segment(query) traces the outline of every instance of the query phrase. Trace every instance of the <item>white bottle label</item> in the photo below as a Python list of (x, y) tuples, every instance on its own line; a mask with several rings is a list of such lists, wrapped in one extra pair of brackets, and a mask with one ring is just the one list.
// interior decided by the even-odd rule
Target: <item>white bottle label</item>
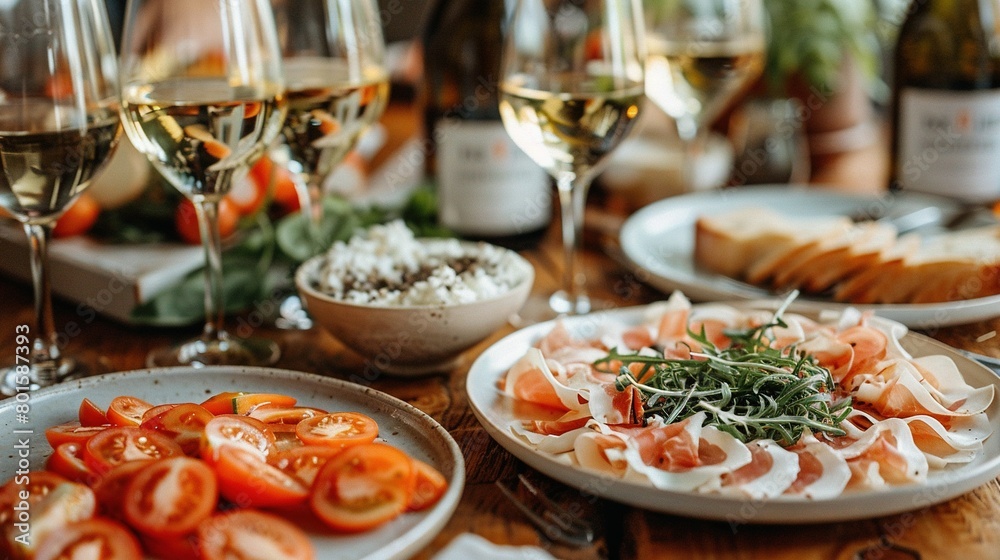
[(439, 220), (442, 224), (462, 234), (488, 236), (505, 236), (531, 232), (546, 226), (551, 218), (551, 195), (547, 174), (514, 144), (501, 123), (492, 121), (466, 121), (454, 119), (442, 119), (437, 126)]
[(902, 90), (900, 97), (899, 149), (896, 176), (904, 189), (948, 196), (972, 202), (989, 202), (1000, 200), (1000, 94), (994, 90), (966, 91), (948, 91), (909, 89)]

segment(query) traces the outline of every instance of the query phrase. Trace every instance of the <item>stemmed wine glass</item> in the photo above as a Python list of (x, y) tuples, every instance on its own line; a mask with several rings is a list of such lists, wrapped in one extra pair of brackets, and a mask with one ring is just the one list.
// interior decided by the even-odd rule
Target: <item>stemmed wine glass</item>
[(15, 333), (16, 363), (2, 374), (2, 393), (8, 395), (60, 382), (78, 369), (74, 361), (62, 356), (56, 340), (47, 263), (47, 247), (54, 222), (88, 185), (92, 176), (109, 155), (117, 138), (118, 122), (117, 63), (104, 3), (97, 0), (15, 0), (0, 3), (0, 204), (23, 224), (30, 244), (36, 318), (34, 328), (23, 324)]
[[(389, 97), (389, 78), (385, 63), (385, 45), (376, 0), (271, 0), (281, 46), (288, 101), (288, 111), (282, 131), (287, 156), (303, 211), (308, 221), (313, 255), (330, 243), (322, 234), (324, 181), (357, 144), (359, 138), (383, 113)], [(287, 314), (288, 303), (282, 302), (283, 315), (277, 325), (286, 328), (310, 328), (311, 322), (306, 314)]]
[(576, 259), (581, 238), (584, 207), (588, 189), (603, 160), (626, 136), (639, 114), (644, 85), (644, 31), (641, 6), (637, 0), (520, 0), (513, 13), (505, 40), (500, 88), (500, 112), (506, 129), (516, 144), (556, 180), (561, 216), (561, 227), (565, 260), (561, 288), (548, 299), (547, 306), (529, 302), (521, 314), (521, 320), (527, 322), (563, 314), (580, 314), (589, 312), (594, 304), (585, 292), (583, 274), (577, 270)]
[(646, 76), (646, 96), (676, 121), (678, 135), (684, 147), (684, 173), (686, 182), (691, 184), (692, 162), (699, 151), (708, 127), (728, 105), (758, 77), (763, 70), (765, 58), (764, 10), (760, 0), (645, 0), (648, 54)]
[(218, 205), (230, 188), (233, 174), (262, 155), (265, 145), (278, 135), (285, 110), (284, 91), (280, 52), (271, 9), (266, 0), (129, 0), (126, 10), (121, 59), (122, 119), (128, 137), (174, 187), (194, 202), (206, 256), (206, 322), (201, 336), (177, 347), (154, 351), (147, 360), (150, 366), (179, 365), (200, 366), (222, 364), (266, 365), (276, 362), (280, 351), (272, 340), (234, 338), (225, 331)]

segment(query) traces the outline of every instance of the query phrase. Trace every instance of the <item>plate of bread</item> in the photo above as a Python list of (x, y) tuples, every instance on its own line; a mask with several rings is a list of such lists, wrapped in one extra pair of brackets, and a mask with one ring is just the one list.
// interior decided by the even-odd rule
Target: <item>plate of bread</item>
[[(1000, 315), (1000, 226), (991, 215), (955, 230), (942, 227), (967, 209), (956, 201), (917, 193), (889, 193), (866, 196), (815, 187), (781, 185), (746, 187), (691, 194), (660, 200), (634, 213), (621, 228), (621, 249), (644, 281), (665, 292), (679, 290), (698, 301), (771, 298), (797, 289), (800, 293), (796, 306), (802, 310), (834, 309), (849, 306), (873, 310), (876, 314), (919, 329), (974, 322)], [(903, 222), (930, 211), (937, 217), (922, 228), (902, 232)]]

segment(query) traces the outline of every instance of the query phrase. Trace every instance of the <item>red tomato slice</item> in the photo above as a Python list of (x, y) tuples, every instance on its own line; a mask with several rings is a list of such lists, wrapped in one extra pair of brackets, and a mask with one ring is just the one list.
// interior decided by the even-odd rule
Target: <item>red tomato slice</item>
[(308, 496), (309, 489), (304, 483), (275, 467), (268, 464), (255, 453), (235, 446), (222, 446), (215, 467), (218, 476), (220, 493), (228, 500), (240, 507), (273, 507), (288, 506), (303, 502)]
[(117, 465), (96, 482), (93, 487), (101, 512), (105, 515), (118, 520), (124, 520), (124, 498), (126, 494), (126, 489), (138, 472), (151, 464), (147, 461), (132, 461)]
[(72, 523), (62, 530), (51, 534), (43, 540), (35, 557), (36, 560), (58, 560), (82, 558), (98, 558), (102, 560), (143, 560), (142, 551), (136, 538), (124, 527), (112, 521), (98, 518)]
[(94, 427), (108, 425), (109, 421), (104, 411), (94, 403), (85, 397), (80, 406), (78, 414), (80, 424), (84, 427)]
[(155, 415), (151, 416), (147, 414), (140, 427), (156, 431), (167, 435), (180, 445), (186, 455), (193, 456), (198, 454), (205, 427), (214, 417), (212, 413), (199, 405), (187, 403), (170, 407)]
[(365, 444), (351, 447), (329, 460), (319, 473), (314, 484), (310, 504), (315, 514), (331, 528), (346, 532), (359, 532), (368, 530), (387, 522), (406, 510), (412, 495), (416, 474), (411, 459), (403, 452), (391, 446), (382, 444)]
[(266, 424), (297, 424), (300, 422), (314, 417), (328, 414), (327, 412), (317, 408), (301, 407), (286, 407), (269, 404), (265, 404), (253, 408), (247, 415)]
[(29, 506), (36, 504), (48, 495), (54, 488), (60, 484), (68, 482), (63, 476), (52, 472), (44, 471), (32, 471), (26, 474), (15, 476), (0, 488), (0, 527), (6, 527), (14, 518), (15, 511), (13, 507), (22, 501), (21, 492), (27, 492)]
[(139, 538), (143, 548), (152, 557), (165, 560), (192, 560), (201, 558), (195, 533), (185, 535), (162, 538), (139, 534)]
[(312, 487), (319, 470), (327, 463), (329, 459), (341, 453), (340, 449), (324, 446), (303, 446), (280, 452), (270, 459), (271, 464), (301, 481), (308, 487)]
[(52, 488), (47, 495), (30, 508), (30, 539), (28, 543), (11, 543), (17, 558), (34, 558), (39, 546), (51, 536), (65, 531), (67, 526), (73, 523), (91, 518), (95, 515), (97, 507), (94, 492), (87, 486), (71, 482), (63, 482)]
[(140, 422), (140, 428), (142, 425), (142, 423), (153, 417), (161, 414), (169, 410), (178, 406), (178, 404), (163, 404), (159, 405), (156, 405), (144, 412)]
[(87, 441), (84, 451), (84, 461), (97, 475), (104, 475), (115, 466), (129, 461), (162, 459), (168, 457), (184, 455), (180, 446), (168, 437), (156, 432), (136, 427), (113, 427), (105, 430)]
[(376, 422), (368, 416), (353, 412), (337, 412), (308, 419), (298, 423), (296, 430), (298, 436), (306, 445), (321, 445), (342, 448), (373, 442), (378, 435), (378, 427)]
[(67, 442), (58, 446), (47, 460), (46, 469), (62, 476), (71, 481), (87, 484), (93, 484), (98, 478), (94, 471), (87, 466), (83, 459), (83, 445), (77, 442)]
[(291, 523), (277, 516), (253, 510), (235, 510), (213, 517), (199, 526), (197, 536), (203, 560), (256, 560), (260, 559), (311, 560), (315, 558), (313, 546), (307, 535), (300, 529)]
[(218, 487), (215, 474), (204, 462), (186, 457), (175, 457), (153, 463), (138, 472), (127, 487), (123, 504), (125, 517), (129, 524), (138, 531), (156, 537), (175, 537), (193, 532), (201, 522), (210, 517), (214, 511), (218, 500)]
[(45, 432), (45, 436), (50, 445), (55, 448), (62, 444), (72, 442), (84, 444), (93, 436), (107, 429), (107, 426), (88, 427), (84, 427), (78, 422), (68, 422), (63, 424), (50, 427)]
[(139, 426), (144, 413), (153, 407), (153, 405), (141, 399), (129, 396), (118, 396), (113, 399), (108, 408), (107, 417), (110, 423), (116, 426)]
[(236, 446), (256, 455), (264, 462), (273, 450), (274, 442), (274, 435), (270, 433), (262, 423), (251, 418), (238, 416), (217, 416), (206, 424), (201, 444), (201, 458), (213, 464), (218, 460), (220, 449), (224, 446)]
[(416, 475), (415, 486), (408, 505), (409, 511), (420, 511), (434, 505), (443, 495), (448, 487), (447, 479), (435, 468), (420, 460), (411, 458)]

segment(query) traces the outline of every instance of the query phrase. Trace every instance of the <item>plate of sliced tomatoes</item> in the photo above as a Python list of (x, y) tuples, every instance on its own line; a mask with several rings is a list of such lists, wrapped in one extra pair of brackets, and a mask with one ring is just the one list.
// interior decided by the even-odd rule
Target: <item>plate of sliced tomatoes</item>
[(4, 557), (50, 559), (83, 556), (110, 560), (198, 558), (205, 560), (407, 558), (422, 549), (444, 526), (456, 509), (464, 484), (464, 463), (459, 447), (442, 426), (411, 405), (368, 387), (306, 373), (266, 368), (216, 367), (150, 369), (87, 378), (34, 392), (27, 401), (0, 400), (0, 424), (9, 427), (0, 436), (6, 458), (0, 465), (0, 552)]

